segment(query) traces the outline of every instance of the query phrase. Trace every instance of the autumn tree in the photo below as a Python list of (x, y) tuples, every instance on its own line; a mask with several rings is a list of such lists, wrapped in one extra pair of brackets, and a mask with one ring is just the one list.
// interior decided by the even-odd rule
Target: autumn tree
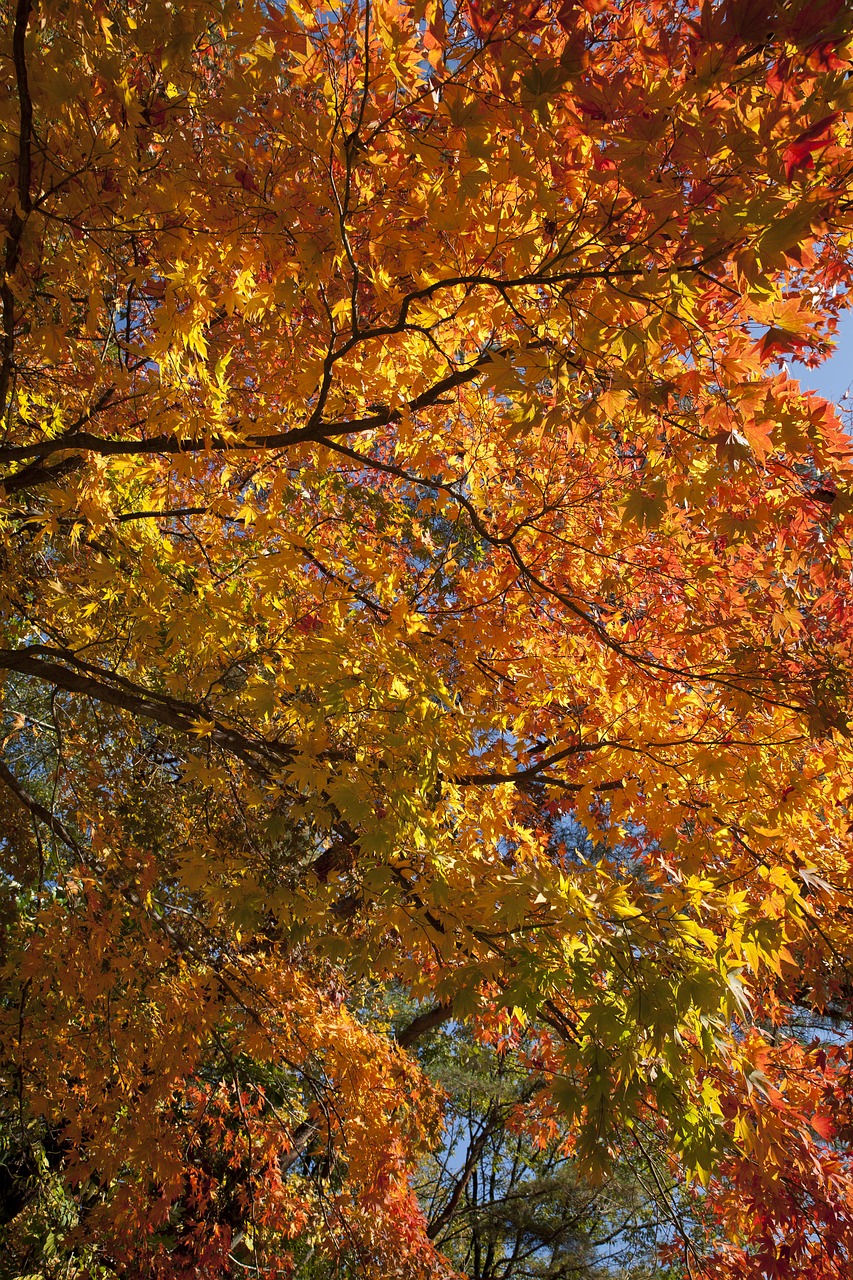
[[(7, 0), (2, 50), (3, 283), (0, 287), (0, 610), (3, 1122), (15, 1186), (7, 1235), (40, 1210), (65, 1264), (108, 1276), (290, 1275), (298, 1262), (378, 1277), (446, 1274), (410, 1180), (424, 1152), (440, 1141), (440, 1098), (410, 1052), (419, 1034), (450, 1019), (518, 1056), (537, 1081), (521, 1126), (553, 1126), (587, 1177), (603, 1177), (621, 1141), (666, 1153), (666, 1177), (693, 1187), (708, 1229), (701, 1247), (673, 1236), (672, 1257), (696, 1277), (844, 1277), (852, 1255), (850, 1039), (797, 1031), (828, 1007), (847, 1025), (850, 1006), (851, 447), (832, 406), (801, 389), (788, 365), (824, 359), (851, 287), (851, 11), (842, 0), (637, 0), (305, 3), (301, 0)], [(419, 1010), (398, 1036), (365, 1009), (393, 981)], [(566, 841), (567, 822), (589, 833), (585, 854)]]

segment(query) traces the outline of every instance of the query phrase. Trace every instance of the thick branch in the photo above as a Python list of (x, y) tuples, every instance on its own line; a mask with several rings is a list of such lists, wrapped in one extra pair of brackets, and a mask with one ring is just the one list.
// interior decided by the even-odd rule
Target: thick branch
[[(400, 420), (407, 413), (415, 413), (439, 403), (447, 392), (475, 380), (492, 360), (491, 353), (485, 353), (473, 364), (446, 376), (402, 408), (382, 407), (367, 417), (341, 422), (324, 421), (282, 432), (246, 435), (241, 437), (214, 435), (200, 439), (167, 434), (138, 440), (105, 438), (86, 431), (67, 432), (61, 436), (24, 445), (0, 447), (0, 462), (24, 461), (28, 459), (42, 460), (56, 453), (90, 452), (99, 456), (165, 454), (223, 451), (253, 451), (261, 449), (278, 449), (302, 443), (327, 443), (330, 438), (363, 433), (382, 428)], [(39, 481), (23, 472), (10, 477), (9, 486), (14, 488), (31, 487)]]
[(60, 820), (38, 801), (26, 792), (12, 772), (3, 761), (0, 761), (0, 779), (34, 818), (46, 825), (60, 840), (78, 856), (82, 856), (79, 846)]
[(185, 735), (197, 733), (199, 721), (211, 721), (210, 740), (229, 751), (255, 771), (267, 772), (267, 766), (258, 757), (265, 757), (270, 766), (289, 758), (287, 746), (254, 738), (216, 720), (204, 703), (193, 703), (156, 693), (112, 673), (83, 662), (69, 653), (40, 646), (22, 649), (0, 650), (0, 667), (36, 677), (58, 689), (90, 696), (97, 701), (163, 725)]
[(80, 470), (84, 464), (83, 458), (78, 455), (63, 459), (46, 467), (38, 461), (3, 479), (2, 484), (7, 496), (22, 490), (28, 490), (57, 481)]
[(419, 1014), (406, 1026), (397, 1033), (396, 1040), (398, 1045), (404, 1049), (410, 1047), (416, 1040), (447, 1021), (453, 1016), (452, 1002), (442, 1002)]
[(32, 206), (30, 191), (31, 173), (31, 150), (33, 111), (28, 82), (25, 44), (33, 0), (17, 0), (16, 12), (12, 41), (12, 51), (19, 105), (18, 165), (15, 203), (9, 215), (5, 257), (5, 276), (0, 292), (0, 303), (2, 307), (2, 355), (0, 359), (0, 416), (5, 415), (14, 357), (15, 325), (15, 298), (10, 282), (17, 270), (25, 223)]
[(319, 1128), (316, 1124), (309, 1122), (302, 1122), (293, 1130), (290, 1147), (287, 1153), (278, 1157), (279, 1172), (283, 1175), (297, 1162), (314, 1136), (319, 1132)]

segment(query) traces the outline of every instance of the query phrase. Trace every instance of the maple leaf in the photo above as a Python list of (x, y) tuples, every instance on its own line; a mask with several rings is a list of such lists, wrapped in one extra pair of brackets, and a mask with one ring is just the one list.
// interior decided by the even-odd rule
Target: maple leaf
[(802, 336), (778, 327), (773, 326), (765, 333), (759, 345), (761, 357), (766, 360), (775, 355), (801, 351), (808, 341)]
[(782, 154), (786, 180), (790, 182), (795, 170), (803, 168), (810, 169), (814, 168), (814, 154), (826, 148), (832, 141), (832, 127), (840, 117), (841, 112), (834, 112), (814, 124), (786, 146)]
[(829, 1117), (816, 1112), (811, 1118), (809, 1122), (811, 1126), (821, 1139), (825, 1141), (831, 1140), (836, 1131), (835, 1126)]
[(234, 175), (237, 181), (244, 190), (254, 193), (258, 193), (259, 189), (258, 185), (254, 177), (249, 170), (241, 167), (235, 170)]

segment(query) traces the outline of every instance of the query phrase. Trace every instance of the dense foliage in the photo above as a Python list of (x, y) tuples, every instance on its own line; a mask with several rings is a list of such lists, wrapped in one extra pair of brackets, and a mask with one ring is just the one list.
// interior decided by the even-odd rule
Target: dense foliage
[[(500, 1141), (517, 1136), (535, 1177), (562, 1180), (565, 1201), (605, 1184), (612, 1220), (642, 1171), (672, 1224), (659, 1239), (661, 1267), (726, 1280), (847, 1278), (853, 1251), (853, 1047), (851, 1043), (851, 446), (832, 405), (801, 391), (788, 363), (825, 358), (853, 277), (853, 15), (844, 0), (469, 0), (341, 0), (7, 0), (0, 67), (4, 274), (0, 294), (0, 851), (3, 1248), (13, 1275), (428, 1277), (474, 1266), (474, 1235), (508, 1241), (514, 1219), (470, 1224), (466, 1245), (430, 1228), (426, 1185), (454, 1107), (453, 1083), (417, 1045), (438, 1027), (498, 1058), (518, 1095)], [(404, 991), (411, 1018), (394, 1022), (393, 991)], [(466, 1181), (442, 1229), (473, 1191)]]

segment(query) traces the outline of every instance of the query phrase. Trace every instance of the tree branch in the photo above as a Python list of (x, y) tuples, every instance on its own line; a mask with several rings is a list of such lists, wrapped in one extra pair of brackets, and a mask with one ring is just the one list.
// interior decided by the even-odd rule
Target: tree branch
[(29, 89), (26, 59), (26, 38), (33, 0), (18, 0), (12, 39), (12, 57), (14, 66), (19, 104), (19, 130), (16, 198), (8, 220), (5, 260), (5, 277), (0, 290), (0, 302), (2, 306), (2, 357), (0, 361), (0, 418), (5, 416), (14, 356), (15, 328), (15, 296), (10, 282), (17, 271), (25, 223), (32, 206), (30, 191), (31, 173), (31, 149), (33, 110)]
[(453, 1013), (452, 1001), (442, 1002), (419, 1014), (409, 1023), (396, 1034), (396, 1042), (400, 1047), (405, 1049), (411, 1046), (416, 1040), (447, 1021), (452, 1017)]
[(255, 738), (237, 729), (221, 724), (203, 702), (193, 703), (156, 693), (113, 673), (83, 662), (71, 653), (40, 646), (0, 651), (0, 668), (34, 676), (59, 689), (90, 696), (97, 701), (154, 721), (185, 735), (198, 733), (198, 721), (210, 721), (212, 725), (209, 737), (214, 743), (235, 755), (255, 772), (268, 772), (269, 767), (280, 765), (289, 758), (290, 752), (286, 745)]
[(44, 824), (69, 848), (79, 857), (83, 856), (80, 847), (59, 819), (37, 800), (26, 792), (12, 772), (2, 760), (0, 760), (0, 778), (23, 806), (28, 810), (33, 817)]
[(499, 1124), (500, 1114), (497, 1109), (492, 1109), (485, 1119), (483, 1128), (471, 1144), (462, 1170), (443, 1209), (430, 1221), (426, 1232), (428, 1239), (433, 1240), (438, 1236), (442, 1229), (451, 1219), (489, 1138)]
[[(415, 413), (439, 403), (444, 394), (476, 379), (497, 353), (486, 353), (480, 356), (473, 364), (449, 374), (401, 408), (383, 406), (367, 417), (341, 422), (322, 421), (286, 431), (239, 437), (215, 435), (200, 440), (194, 437), (181, 438), (173, 434), (161, 435), (139, 440), (105, 438), (86, 431), (71, 431), (57, 437), (19, 446), (0, 447), (0, 463), (33, 459), (42, 460), (58, 452), (90, 452), (100, 456), (138, 456), (152, 454), (180, 454), (217, 451), (228, 452), (283, 448), (302, 443), (327, 444), (332, 437), (364, 433), (384, 427), (401, 420), (406, 413)], [(9, 478), (14, 488), (30, 487), (37, 482), (33, 476), (26, 480), (23, 472)]]

